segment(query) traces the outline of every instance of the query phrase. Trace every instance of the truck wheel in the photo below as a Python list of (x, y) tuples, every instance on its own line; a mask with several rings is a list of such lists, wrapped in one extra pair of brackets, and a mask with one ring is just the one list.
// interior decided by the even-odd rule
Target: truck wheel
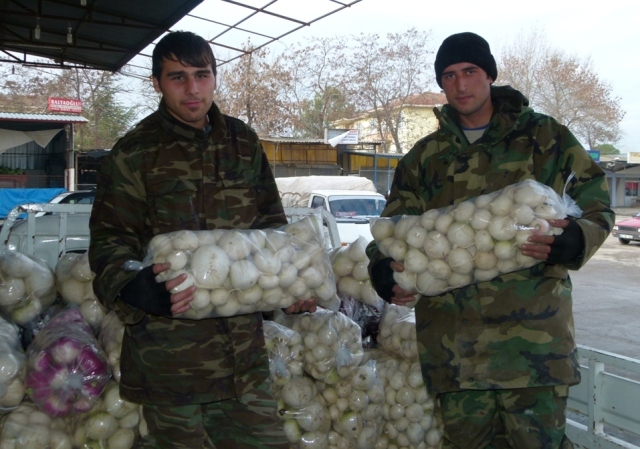
[(620, 243), (624, 245), (626, 245), (630, 243), (630, 240), (626, 239), (619, 238)]

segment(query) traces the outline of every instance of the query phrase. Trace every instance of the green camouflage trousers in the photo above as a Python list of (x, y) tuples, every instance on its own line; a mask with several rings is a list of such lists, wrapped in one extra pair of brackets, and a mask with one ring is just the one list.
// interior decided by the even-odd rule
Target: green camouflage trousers
[(288, 449), (289, 445), (282, 427), (282, 422), (276, 416), (275, 405), (261, 409), (252, 408), (234, 399), (212, 403), (181, 406), (143, 406), (143, 413), (150, 433), (136, 447), (148, 449), (255, 449)]
[(569, 386), (527, 388), (508, 390), (467, 390), (459, 392), (445, 393), (438, 396), (444, 423), (444, 434), (443, 449), (478, 449), (482, 448), (499, 449), (572, 449), (573, 445), (565, 435), (566, 418), (565, 413)]

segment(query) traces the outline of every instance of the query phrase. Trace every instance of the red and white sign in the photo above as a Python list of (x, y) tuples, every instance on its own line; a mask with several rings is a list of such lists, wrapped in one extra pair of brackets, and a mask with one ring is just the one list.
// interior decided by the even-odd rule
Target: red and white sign
[(50, 97), (48, 100), (48, 110), (52, 112), (63, 112), (78, 113), (78, 114), (82, 112), (82, 101), (77, 99), (70, 99), (64, 98)]

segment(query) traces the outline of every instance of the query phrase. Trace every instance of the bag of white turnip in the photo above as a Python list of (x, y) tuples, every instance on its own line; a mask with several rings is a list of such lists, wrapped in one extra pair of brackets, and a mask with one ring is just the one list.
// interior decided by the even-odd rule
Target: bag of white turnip
[(340, 379), (348, 376), (355, 367), (359, 365), (364, 353), (361, 336), (361, 329), (356, 323), (345, 315), (339, 312), (319, 308), (315, 313), (307, 313), (286, 315), (282, 313), (275, 313), (275, 321), (296, 331), (301, 335), (304, 347), (304, 372), (315, 379), (330, 385), (336, 384)]
[(377, 337), (377, 342), (380, 348), (397, 357), (408, 360), (415, 360), (418, 356), (415, 314), (414, 309), (393, 304), (386, 304), (380, 320), (379, 331)]
[(278, 400), (277, 415), (282, 421), (286, 437), (293, 447), (307, 447), (328, 448), (328, 437), (331, 427), (331, 419), (323, 398), (318, 393), (317, 388), (312, 379), (303, 375), (292, 376), (280, 389), (274, 391), (274, 397)]
[(437, 407), (435, 395), (429, 393), (425, 386), (420, 365), (417, 356), (410, 361), (382, 350), (374, 350), (367, 353), (367, 357), (376, 363), (378, 373), (383, 385), (384, 394), (387, 401), (383, 409), (382, 417), (383, 433), (379, 438), (378, 443), (385, 447), (440, 447), (442, 436), (442, 420), (441, 415)]
[(130, 449), (134, 447), (140, 436), (139, 428), (141, 417), (141, 412), (138, 405), (125, 400), (120, 397), (118, 384), (111, 379), (105, 388), (104, 392), (92, 410), (78, 417), (73, 422), (74, 447), (87, 448)]
[(375, 307), (381, 311), (384, 301), (378, 295), (372, 284), (368, 270), (369, 259), (365, 251), (368, 242), (362, 235), (353, 242), (345, 246), (337, 248), (330, 253), (330, 258), (333, 272), (337, 285), (338, 294), (350, 297), (365, 304)]
[(453, 289), (479, 282), (488, 281), (500, 275), (532, 266), (541, 261), (522, 254), (519, 248), (533, 234), (553, 235), (562, 233), (562, 229), (550, 227), (548, 220), (582, 216), (582, 211), (568, 195), (558, 195), (552, 188), (533, 180), (525, 180), (492, 193), (479, 196), (445, 208), (433, 209), (419, 215), (408, 215), (374, 219), (371, 225), (372, 235), (381, 253), (404, 265), (404, 272), (394, 272), (394, 280), (405, 290), (416, 291), (425, 296), (434, 296)]
[(115, 311), (108, 312), (103, 321), (102, 326), (98, 335), (98, 340), (107, 357), (109, 365), (113, 378), (116, 382), (120, 382), (121, 373), (120, 366), (120, 359), (125, 330), (124, 324), (120, 320)]
[(0, 250), (0, 311), (8, 316), (18, 325), (25, 326), (34, 319), (56, 300), (56, 291), (54, 273), (43, 260), (14, 251), (6, 249)]
[(83, 446), (77, 445), (71, 429), (72, 425), (67, 418), (53, 418), (37, 408), (33, 403), (24, 400), (19, 406), (3, 417), (0, 423), (0, 447), (5, 448), (27, 449), (44, 448), (78, 448)]
[[(382, 431), (385, 395), (382, 381), (379, 376), (375, 360), (368, 360), (355, 368), (348, 377), (344, 378), (335, 386), (325, 385), (321, 393), (327, 404), (332, 421), (332, 429), (337, 435), (330, 435), (330, 442), (337, 447), (363, 448), (374, 447)], [(332, 443), (333, 438), (338, 444)]]
[(25, 393), (24, 384), (24, 370), (26, 359), (24, 351), (20, 343), (19, 330), (16, 325), (0, 317), (0, 414), (5, 413), (16, 407), (21, 403)]
[(266, 347), (269, 355), (270, 377), (272, 388), (276, 389), (282, 386), (286, 383), (294, 376), (298, 376), (303, 374), (303, 359), (304, 347), (302, 344), (302, 339), (299, 333), (273, 321), (264, 320), (263, 327)]
[(41, 331), (37, 333), (33, 341), (26, 351), (27, 357), (25, 386), (27, 395), (39, 408), (49, 415), (55, 417), (83, 413), (91, 410), (103, 391), (111, 375), (106, 356), (95, 337), (91, 328), (76, 307), (69, 306), (53, 317)]
[(123, 269), (139, 269), (153, 263), (171, 262), (171, 268), (157, 276), (157, 281), (166, 281), (184, 273), (188, 279), (171, 291), (175, 293), (195, 285), (197, 289), (189, 310), (179, 317), (194, 319), (231, 316), (261, 311), (266, 312), (288, 307), (298, 301), (315, 298), (321, 307), (337, 309), (339, 302), (329, 257), (311, 216), (276, 229), (179, 231), (155, 236), (149, 244), (147, 255), (142, 263), (128, 260)]
[(56, 287), (65, 304), (77, 304), (83, 316), (92, 327), (95, 332), (99, 332), (103, 320), (106, 314), (107, 310), (99, 301), (93, 290), (92, 283), (95, 275), (91, 270), (89, 264), (88, 253), (67, 253), (60, 258), (56, 266), (55, 271)]

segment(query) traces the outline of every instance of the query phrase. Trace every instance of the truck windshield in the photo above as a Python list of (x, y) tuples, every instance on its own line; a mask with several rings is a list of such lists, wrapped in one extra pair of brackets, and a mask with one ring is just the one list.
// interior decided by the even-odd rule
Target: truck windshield
[(368, 217), (379, 216), (385, 205), (384, 199), (372, 198), (351, 198), (349, 199), (340, 199), (330, 200), (331, 204), (331, 210), (333, 211), (336, 218), (345, 218), (362, 216), (363, 217)]

